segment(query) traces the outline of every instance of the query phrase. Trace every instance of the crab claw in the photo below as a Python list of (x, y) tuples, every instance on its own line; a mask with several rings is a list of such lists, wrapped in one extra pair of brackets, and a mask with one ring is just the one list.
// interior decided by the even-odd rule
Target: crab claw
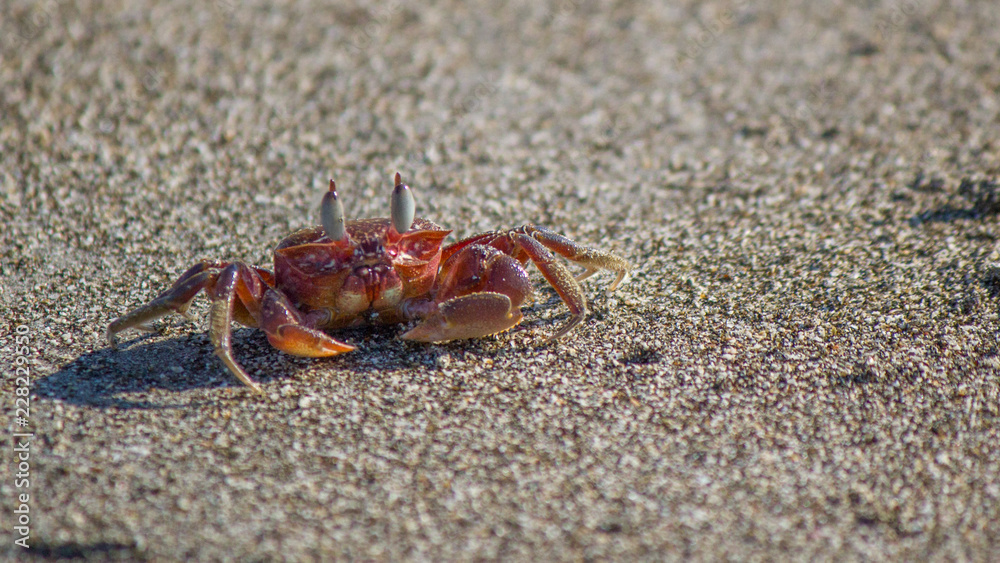
[(336, 190), (335, 182), (331, 179), (329, 191), (323, 196), (321, 206), (321, 221), (324, 229), (329, 239), (333, 241), (342, 241), (346, 240), (347, 236), (345, 225), (344, 209), (338, 197)]
[(397, 171), (395, 178), (395, 186), (391, 198), (391, 220), (393, 228), (397, 233), (402, 234), (409, 230), (414, 220), (415, 214), (415, 200), (409, 187), (402, 183), (401, 176)]
[(482, 292), (455, 298), (439, 305), (437, 311), (418, 325), (401, 336), (401, 339), (426, 342), (440, 342), (484, 336), (506, 331), (519, 323), (523, 316), (507, 295), (490, 292)]

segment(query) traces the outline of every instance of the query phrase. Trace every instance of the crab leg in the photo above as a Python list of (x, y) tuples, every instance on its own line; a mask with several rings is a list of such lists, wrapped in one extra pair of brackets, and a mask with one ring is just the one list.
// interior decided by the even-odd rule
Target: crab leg
[(549, 283), (553, 287), (570, 310), (571, 318), (558, 331), (547, 338), (546, 343), (555, 340), (567, 333), (584, 320), (588, 311), (585, 297), (579, 284), (565, 266), (535, 238), (522, 233), (513, 233), (513, 237), (518, 247), (524, 250)]
[[(526, 225), (515, 229), (479, 234), (455, 243), (442, 251), (442, 264), (436, 290), (437, 309), (416, 315), (425, 320), (402, 338), (425, 341), (441, 341), (493, 334), (514, 326), (521, 318), (519, 307), (524, 297), (531, 293), (523, 265), (530, 259), (557, 292), (570, 311), (571, 319), (545, 341), (559, 339), (586, 318), (587, 302), (579, 283), (599, 270), (610, 270), (619, 274), (607, 292), (614, 292), (631, 268), (625, 260), (613, 254), (581, 245), (552, 231), (531, 225)], [(555, 254), (584, 267), (585, 271), (575, 278)], [(504, 261), (493, 255), (498, 253)]]
[(612, 253), (585, 246), (545, 228), (532, 225), (526, 225), (508, 230), (484, 233), (464, 239), (445, 248), (442, 252), (442, 263), (451, 256), (474, 244), (487, 245), (497, 248), (524, 263), (527, 257), (523, 249), (514, 240), (518, 234), (529, 236), (539, 242), (547, 248), (565, 258), (586, 268), (584, 272), (577, 276), (575, 281), (582, 281), (601, 270), (609, 270), (618, 274), (615, 280), (608, 289), (608, 293), (615, 291), (630, 270), (629, 264), (623, 259)]
[(297, 311), (285, 295), (277, 290), (266, 286), (251, 268), (239, 262), (226, 267), (219, 275), (211, 294), (212, 302), (210, 314), (210, 335), (216, 353), (227, 367), (239, 380), (258, 393), (263, 392), (259, 385), (249, 377), (233, 355), (231, 341), (231, 326), (235, 312), (245, 311), (254, 321), (251, 326), (258, 326), (264, 330), (272, 346), (290, 354), (309, 357), (328, 357), (354, 349), (305, 324), (302, 314)]
[(579, 264), (587, 268), (584, 272), (575, 278), (578, 282), (583, 280), (600, 270), (609, 270), (617, 273), (616, 279), (607, 290), (609, 294), (615, 291), (630, 270), (629, 264), (623, 259), (618, 256), (608, 252), (584, 246), (570, 239), (544, 228), (528, 226), (524, 230), (544, 246), (571, 261)]
[(187, 311), (191, 302), (200, 291), (213, 285), (218, 274), (209, 270), (229, 265), (227, 263), (204, 260), (190, 268), (169, 288), (152, 301), (118, 318), (109, 325), (106, 334), (108, 340), (112, 348), (117, 347), (116, 334), (130, 328), (137, 328), (145, 330), (151, 330), (149, 323), (158, 318), (174, 312), (188, 318)]
[(246, 385), (258, 393), (263, 393), (259, 385), (250, 378), (242, 367), (235, 359), (233, 355), (231, 341), (231, 327), (235, 302), (239, 292), (237, 288), (241, 279), (249, 277), (249, 270), (244, 264), (230, 264), (223, 269), (210, 292), (211, 302), (209, 332), (216, 353), (231, 372)]
[[(630, 269), (629, 264), (623, 259), (609, 252), (587, 247), (551, 231), (531, 225), (526, 225), (509, 232), (519, 249), (527, 253), (570, 310), (571, 319), (556, 332), (548, 338), (546, 342), (558, 339), (584, 320), (587, 313), (586, 299), (578, 283), (599, 270), (609, 270), (618, 273), (617, 277), (608, 290), (609, 294), (617, 288)], [(586, 268), (584, 272), (575, 278), (570, 273), (568, 269), (547, 250), (551, 250), (563, 257)]]
[(485, 245), (489, 245), (497, 239), (503, 236), (506, 233), (494, 231), (480, 234), (472, 236), (452, 244), (442, 249), (441, 264), (446, 263), (450, 257), (462, 250), (474, 244)]
[(300, 356), (321, 357), (334, 355), (354, 349), (309, 326), (311, 320), (297, 311), (284, 294), (273, 288), (274, 276), (270, 271), (238, 262), (231, 263), (205, 260), (191, 267), (169, 288), (152, 301), (113, 321), (108, 327), (107, 337), (114, 348), (116, 334), (130, 328), (148, 329), (151, 321), (174, 312), (184, 315), (198, 293), (204, 290), (211, 301), (209, 334), (216, 353), (234, 376), (258, 393), (263, 392), (234, 358), (231, 341), (231, 325), (234, 320), (246, 326), (263, 328), (273, 346), (286, 352)]

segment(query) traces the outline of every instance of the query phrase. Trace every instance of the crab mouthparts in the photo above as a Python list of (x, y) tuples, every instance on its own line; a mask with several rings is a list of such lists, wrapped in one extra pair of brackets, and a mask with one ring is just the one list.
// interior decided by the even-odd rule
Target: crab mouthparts
[(392, 288), (394, 280), (391, 279), (392, 266), (380, 262), (379, 264), (358, 266), (353, 270), (352, 274), (360, 280), (365, 294), (369, 304), (374, 304), (377, 300), (386, 298)]

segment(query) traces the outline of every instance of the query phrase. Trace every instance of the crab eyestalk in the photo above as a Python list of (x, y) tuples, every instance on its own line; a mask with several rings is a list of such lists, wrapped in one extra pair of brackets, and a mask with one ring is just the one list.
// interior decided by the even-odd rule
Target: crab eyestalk
[(323, 196), (321, 206), (321, 221), (328, 238), (333, 241), (346, 241), (347, 235), (345, 226), (344, 209), (337, 195), (335, 183), (331, 178), (329, 191)]
[(409, 230), (414, 220), (415, 214), (415, 202), (410, 188), (401, 182), (401, 175), (397, 172), (395, 176), (395, 186), (391, 198), (391, 220), (393, 228), (397, 233), (402, 234)]

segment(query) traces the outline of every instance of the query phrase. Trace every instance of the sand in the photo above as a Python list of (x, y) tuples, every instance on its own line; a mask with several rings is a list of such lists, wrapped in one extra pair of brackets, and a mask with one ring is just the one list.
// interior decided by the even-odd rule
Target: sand
[[(529, 3), (394, 2), (331, 8), (317, 1), (273, 6), (253, 2), (73, 3), (13, 2), (2, 16), (0, 163), (0, 356), (9, 433), (29, 431), (29, 487), (18, 488), (13, 450), (3, 480), (5, 558), (24, 557), (15, 530), (19, 494), (29, 494), (29, 553), (43, 558), (84, 557), (96, 560), (570, 560), (593, 559), (996, 560), (1000, 555), (1000, 143), (1000, 13), (992, 2), (720, 2), (668, 6), (567, 0), (548, 9)], [(201, 258), (239, 260), (266, 266), (283, 235), (318, 222), (320, 197), (333, 176), (350, 217), (386, 216), (395, 171), (415, 189), (418, 214), (455, 230), (455, 237), (527, 223), (543, 224), (584, 244), (619, 253), (635, 266), (629, 283), (607, 296), (612, 274), (599, 274), (583, 284), (592, 311), (584, 324), (554, 345), (542, 344), (568, 317), (567, 309), (533, 269), (537, 293), (520, 327), (499, 336), (435, 346), (399, 341), (403, 326), (336, 332), (358, 350), (329, 360), (300, 359), (273, 350), (258, 330), (235, 330), (235, 354), (266, 393), (257, 397), (224, 370), (207, 337), (207, 300), (196, 300), (193, 323), (171, 316), (155, 334), (126, 333), (120, 350), (109, 349), (103, 333), (111, 320), (152, 298)], [(17, 361), (30, 365), (30, 414), (23, 428), (15, 418)]]

